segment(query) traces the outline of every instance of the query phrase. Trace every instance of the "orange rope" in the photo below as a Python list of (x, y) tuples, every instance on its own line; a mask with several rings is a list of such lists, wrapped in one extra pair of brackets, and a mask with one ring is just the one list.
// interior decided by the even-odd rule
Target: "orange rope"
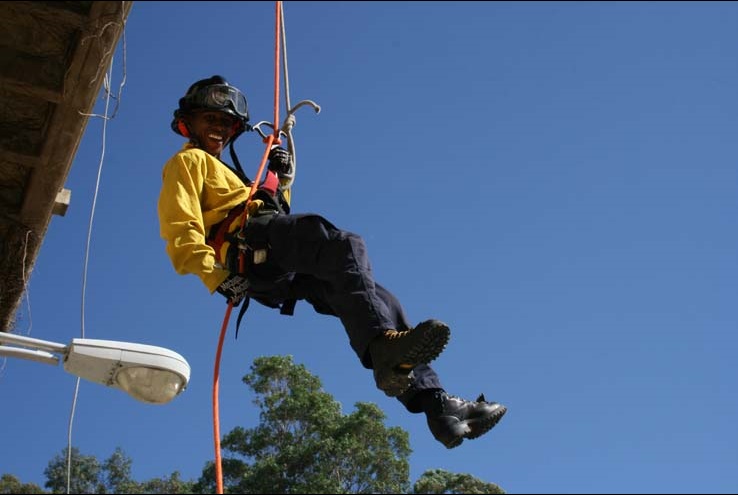
[[(253, 195), (258, 188), (272, 146), (281, 144), (279, 137), (280, 133), (279, 118), (279, 88), (280, 66), (279, 62), (280, 46), (280, 35), (282, 27), (281, 1), (276, 1), (275, 63), (274, 108), (274, 134), (269, 136), (264, 140), (266, 147), (253, 183), (250, 188), (249, 194), (246, 202), (247, 206), (251, 201)], [(220, 442), (219, 405), (218, 397), (220, 361), (224, 339), (233, 306), (233, 302), (229, 302), (221, 329), (215, 360), (213, 390), (212, 400), (213, 404), (213, 418), (215, 453), (215, 466), (216, 494), (223, 494), (223, 482), (222, 463)], [(239, 257), (239, 268), (242, 273), (245, 268), (245, 258), (242, 250)], [(248, 207), (246, 207), (242, 215), (241, 227), (242, 231), (248, 217)]]
[(223, 481), (220, 442), (219, 407), (218, 397), (219, 385), (219, 372), (223, 343), (233, 305), (229, 301), (221, 330), (216, 354), (214, 370), (214, 379), (212, 400), (213, 404), (215, 452), (215, 467), (216, 493), (223, 494)]

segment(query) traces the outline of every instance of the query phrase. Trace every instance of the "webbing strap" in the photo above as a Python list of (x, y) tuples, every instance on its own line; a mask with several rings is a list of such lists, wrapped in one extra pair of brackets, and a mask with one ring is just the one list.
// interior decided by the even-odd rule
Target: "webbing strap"
[(234, 222), (238, 219), (245, 209), (245, 203), (241, 203), (235, 207), (230, 211), (225, 219), (211, 227), (207, 239), (207, 244), (214, 249), (218, 260), (225, 265), (227, 260), (222, 255), (222, 247), (226, 240), (226, 238)]
[[(294, 309), (296, 305), (297, 299), (289, 299), (282, 302), (280, 306), (280, 314), (290, 316), (294, 315)], [(240, 310), (236, 322), (235, 339), (237, 339), (241, 321), (249, 306), (251, 298), (249, 296), (245, 296), (243, 300), (243, 305)]]
[(267, 191), (270, 195), (274, 196), (276, 193), (279, 186), (279, 180), (276, 174), (269, 169), (262, 183), (259, 188)]
[(249, 306), (250, 302), (250, 298), (249, 296), (245, 296), (243, 300), (243, 304), (239, 312), (236, 323), (236, 328), (235, 335), (234, 339), (237, 339), (240, 325), (242, 318), (244, 315)]

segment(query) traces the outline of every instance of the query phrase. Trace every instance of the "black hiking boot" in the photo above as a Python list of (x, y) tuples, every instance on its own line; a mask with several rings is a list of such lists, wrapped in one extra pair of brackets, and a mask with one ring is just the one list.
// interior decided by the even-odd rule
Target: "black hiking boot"
[(384, 391), (387, 396), (394, 397), (399, 396), (408, 389), (411, 383), (411, 375), (413, 368), (420, 364), (428, 364), (441, 354), (450, 338), (450, 330), (445, 324), (437, 320), (428, 320), (421, 323), (413, 329), (405, 331), (388, 330), (383, 334), (377, 337), (370, 343), (369, 348), (373, 364), (375, 381), (378, 388)]
[(479, 396), (475, 402), (467, 401), (450, 395), (440, 390), (435, 396), (436, 402), (434, 406), (426, 410), (428, 425), (434, 437), (449, 449), (459, 446), (465, 438), (474, 439), (484, 434), (493, 428), (505, 414), (507, 410), (505, 406), (494, 402), (486, 402), (483, 394)]

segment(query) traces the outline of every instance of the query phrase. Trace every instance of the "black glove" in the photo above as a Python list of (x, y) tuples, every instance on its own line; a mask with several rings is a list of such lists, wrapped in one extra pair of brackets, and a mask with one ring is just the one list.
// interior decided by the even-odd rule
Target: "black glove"
[(268, 169), (274, 172), (279, 176), (289, 176), (292, 171), (292, 158), (290, 154), (286, 149), (279, 147), (275, 147), (270, 151), (269, 158)]
[(249, 286), (247, 279), (239, 275), (230, 274), (228, 278), (217, 287), (217, 292), (224, 296), (235, 307), (239, 305), (246, 295), (246, 292)]

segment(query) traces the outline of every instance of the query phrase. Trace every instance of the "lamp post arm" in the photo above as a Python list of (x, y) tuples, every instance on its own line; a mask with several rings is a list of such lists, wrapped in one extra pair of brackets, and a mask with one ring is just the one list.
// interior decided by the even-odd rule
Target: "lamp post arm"
[[(13, 334), (5, 332), (0, 332), (0, 356), (5, 356), (14, 357), (58, 366), (60, 357), (51, 353), (65, 353), (67, 346), (56, 343)], [(5, 343), (32, 348), (30, 349), (1, 345)]]
[(0, 356), (5, 357), (14, 357), (58, 366), (60, 357), (44, 351), (17, 348), (0, 345)]
[(8, 343), (41, 350), (58, 353), (64, 353), (68, 347), (65, 345), (53, 342), (17, 335), (6, 332), (0, 332), (0, 343)]

